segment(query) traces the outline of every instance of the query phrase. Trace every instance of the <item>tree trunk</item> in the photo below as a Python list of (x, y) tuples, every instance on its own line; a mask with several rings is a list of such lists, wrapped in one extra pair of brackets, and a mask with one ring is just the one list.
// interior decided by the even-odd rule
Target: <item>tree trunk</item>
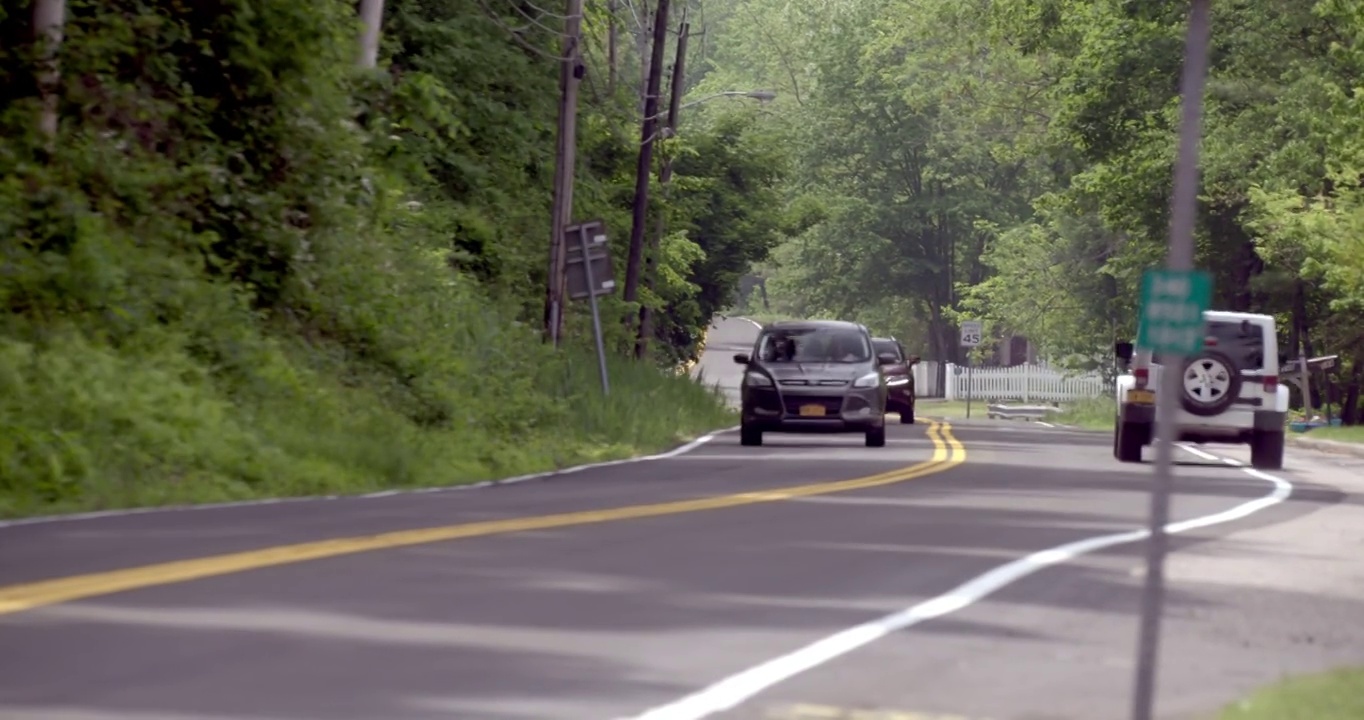
[(58, 56), (64, 35), (65, 0), (35, 0), (33, 14), (34, 39), (39, 45), (37, 83), (41, 94), (42, 102), (38, 126), (40, 132), (50, 138), (55, 138), (58, 129), (61, 75)]
[(360, 13), (364, 27), (361, 38), (358, 62), (359, 68), (376, 68), (384, 6), (384, 0), (361, 0)]
[(617, 87), (618, 63), (618, 41), (619, 31), (616, 15), (619, 10), (619, 0), (608, 0), (608, 94), (614, 96)]

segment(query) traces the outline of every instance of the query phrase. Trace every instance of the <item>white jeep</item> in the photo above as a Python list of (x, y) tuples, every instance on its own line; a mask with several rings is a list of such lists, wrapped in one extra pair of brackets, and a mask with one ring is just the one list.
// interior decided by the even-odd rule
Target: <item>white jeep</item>
[(1206, 336), (1204, 350), (1187, 358), (1168, 384), (1162, 382), (1164, 370), (1159, 355), (1148, 351), (1134, 352), (1132, 343), (1117, 343), (1115, 349), (1120, 362), (1131, 367), (1116, 380), (1117, 410), (1114, 429), (1114, 455), (1121, 462), (1141, 462), (1143, 448), (1154, 440), (1156, 396), (1165, 389), (1178, 394), (1179, 405), (1176, 411), (1176, 440), (1197, 443), (1233, 443), (1250, 445), (1252, 466), (1261, 469), (1280, 469), (1283, 463), (1289, 390), (1279, 383), (1280, 358), (1274, 317), (1266, 315), (1217, 311), (1205, 311)]

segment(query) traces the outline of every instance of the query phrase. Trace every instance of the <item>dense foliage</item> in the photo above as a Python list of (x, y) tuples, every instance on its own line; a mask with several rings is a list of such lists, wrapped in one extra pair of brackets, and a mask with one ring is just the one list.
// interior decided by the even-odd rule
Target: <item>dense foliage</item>
[[(780, 202), (748, 203), (774, 189), (782, 171), (778, 147), (754, 112), (728, 112), (668, 143), (679, 173), (664, 205), (670, 219), (654, 302), (667, 316), (657, 364), (625, 361), (628, 332), (610, 321), (614, 393), (602, 398), (581, 310), (569, 320), (567, 347), (557, 351), (541, 342), (558, 74), (559, 20), (508, 0), (387, 0), (378, 70), (356, 68), (360, 21), (351, 2), (279, 0), (68, 0), (58, 86), (60, 127), (54, 139), (38, 132), (39, 87), (32, 0), (17, 0), (0, 9), (0, 408), (0, 516), (67, 509), (464, 482), (662, 445), (730, 420), (714, 394), (674, 370), (696, 352), (708, 319), (750, 260), (761, 259), (777, 235)], [(599, 52), (606, 28), (599, 12), (589, 19), (588, 77), (583, 86), (575, 216), (605, 218), (615, 239), (627, 237), (639, 119), (634, 86), (611, 86)], [(638, 58), (623, 51), (619, 77), (639, 77)], [(630, 309), (610, 300), (607, 317), (624, 317)]]
[[(718, 45), (703, 86), (767, 84), (781, 91), (780, 112), (796, 161), (787, 199), (814, 223), (782, 244), (763, 270), (774, 311), (787, 314), (854, 316), (922, 345), (926, 358), (959, 360), (955, 325), (965, 314), (983, 319), (999, 334), (1024, 334), (1051, 360), (1089, 366), (1106, 360), (1113, 341), (1133, 337), (1140, 274), (1164, 258), (1188, 2), (1107, 0), (831, 0), (796, 4), (778, 0), (726, 0), (716, 15)], [(1339, 379), (1347, 410), (1358, 407), (1364, 371), (1364, 243), (1364, 4), (1355, 0), (1218, 0), (1213, 3), (1213, 47), (1206, 103), (1197, 240), (1199, 265), (1215, 272), (1217, 308), (1273, 313), (1280, 318), (1285, 353), (1341, 354)]]

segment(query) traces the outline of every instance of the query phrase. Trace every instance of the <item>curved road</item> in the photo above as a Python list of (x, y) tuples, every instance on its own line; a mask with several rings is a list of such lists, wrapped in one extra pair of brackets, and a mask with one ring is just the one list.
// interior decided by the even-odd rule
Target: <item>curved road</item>
[[(769, 436), (763, 448), (741, 448), (729, 432), (668, 457), (493, 488), (123, 515), (0, 527), (0, 716), (8, 720), (481, 720), (771, 718), (1098, 720), (1126, 717), (1131, 683), (1141, 545), (1073, 546), (1076, 541), (1130, 531), (1143, 523), (1149, 468), (1116, 465), (1106, 435), (1002, 422), (892, 424), (886, 448), (865, 449), (857, 436)], [(1364, 537), (1358, 465), (1321, 456), (1295, 456), (1287, 473), (1257, 477), (1212, 455), (1184, 454), (1174, 519), (1212, 518), (1180, 535), (1172, 559), (1160, 690), (1165, 718), (1195, 717), (1280, 674), (1364, 661), (1364, 578), (1356, 559)], [(701, 370), (729, 387), (738, 377), (729, 356), (750, 344), (755, 328), (741, 319), (715, 327)]]

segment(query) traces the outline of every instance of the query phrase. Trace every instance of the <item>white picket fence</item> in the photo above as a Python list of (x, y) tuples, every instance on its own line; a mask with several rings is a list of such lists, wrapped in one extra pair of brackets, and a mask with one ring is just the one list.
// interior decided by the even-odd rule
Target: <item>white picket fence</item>
[(938, 376), (938, 361), (923, 361), (913, 366), (912, 372), (914, 377), (916, 397), (937, 398), (943, 397), (943, 388), (939, 387)]
[[(1103, 396), (1110, 391), (1111, 386), (1100, 373), (1076, 374), (1064, 373), (1042, 365), (1026, 364), (1010, 367), (990, 367), (976, 368), (970, 371), (969, 389), (971, 398), (982, 400), (1004, 400), (1024, 402), (1062, 402)], [(955, 366), (949, 363), (946, 370), (944, 397), (948, 400), (966, 399), (968, 390), (968, 368)]]

